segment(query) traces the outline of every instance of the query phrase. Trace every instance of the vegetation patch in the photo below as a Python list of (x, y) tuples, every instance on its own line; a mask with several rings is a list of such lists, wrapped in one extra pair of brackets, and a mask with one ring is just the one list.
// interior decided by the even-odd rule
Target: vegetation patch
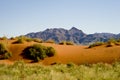
[(116, 62), (112, 64), (101, 63), (95, 64), (90, 64), (91, 66), (82, 65), (68, 64), (57, 64), (50, 66), (46, 66), (39, 64), (28, 65), (21, 61), (19, 61), (17, 62), (12, 65), (8, 65), (0, 64), (0, 79), (3, 80), (120, 80), (120, 62)]
[(47, 57), (51, 57), (55, 55), (55, 49), (51, 47), (47, 47), (39, 44), (35, 44), (31, 46), (30, 46), (25, 49), (24, 50), (22, 54), (24, 57), (35, 61), (35, 62), (39, 62), (37, 61), (42, 60)]
[(63, 41), (58, 44), (62, 45), (74, 45), (74, 43), (70, 41)]
[(65, 45), (66, 44), (65, 41), (63, 41), (58, 44), (62, 45)]
[(120, 39), (116, 39), (112, 38), (110, 39), (106, 42), (96, 42), (88, 46), (90, 47), (87, 48), (92, 48), (98, 46), (105, 45), (107, 47), (111, 47), (115, 45), (118, 46), (120, 46)]
[(16, 41), (12, 43), (15, 44), (20, 44), (24, 43), (24, 40), (21, 38), (20, 38)]
[(5, 40), (9, 39), (5, 36), (1, 37), (0, 36), (0, 40)]
[(74, 43), (70, 41), (66, 41), (66, 45), (74, 45)]
[(12, 54), (7, 48), (5, 45), (6, 44), (0, 43), (0, 59), (7, 59), (11, 57), (12, 55)]
[(42, 43), (44, 41), (41, 39), (37, 38), (33, 38), (33, 41), (38, 43)]
[(104, 44), (103, 42), (96, 42), (90, 45), (89, 46), (88, 48), (92, 48), (98, 46), (100, 46)]

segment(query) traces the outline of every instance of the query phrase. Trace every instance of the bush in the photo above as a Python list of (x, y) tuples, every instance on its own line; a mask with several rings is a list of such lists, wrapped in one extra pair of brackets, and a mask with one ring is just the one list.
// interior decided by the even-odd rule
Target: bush
[(24, 40), (21, 38), (20, 37), (17, 41), (13, 42), (13, 44), (20, 43), (20, 44), (24, 43)]
[(55, 43), (55, 41), (50, 39), (44, 42), (48, 43)]
[(76, 65), (73, 63), (68, 63), (66, 64), (68, 68), (73, 67)]
[(15, 40), (17, 38), (11, 37), (10, 40)]
[(118, 40), (116, 40), (113, 38), (109, 39), (106, 43), (106, 47), (111, 47), (115, 45), (119, 45), (117, 41)]
[(100, 46), (104, 44), (103, 42), (96, 42), (90, 45), (89, 46), (88, 48), (92, 48), (98, 46)]
[(114, 44), (113, 43), (108, 41), (106, 47), (112, 47)]
[(52, 47), (47, 47), (46, 54), (48, 57), (51, 57), (55, 55), (55, 49)]
[(43, 42), (42, 39), (36, 38), (34, 38), (33, 41), (35, 42), (42, 43)]
[(26, 38), (25, 41), (30, 42), (34, 41), (33, 40), (32, 38)]
[(5, 44), (1, 43), (0, 44), (0, 54), (5, 54), (3, 53), (7, 52), (7, 48), (6, 50)]
[(4, 36), (0, 38), (2, 40), (7, 40), (7, 38), (8, 37)]
[(66, 45), (66, 43), (67, 42), (63, 41), (58, 44), (62, 45)]
[(12, 53), (10, 52), (6, 52), (4, 55), (3, 59), (7, 59), (11, 57), (12, 57)]
[(63, 41), (58, 44), (62, 45), (74, 45), (74, 43), (70, 41)]
[(120, 46), (120, 42), (115, 42), (114, 44), (118, 46)]
[(12, 56), (12, 53), (8, 51), (7, 47), (4, 45), (6, 44), (0, 43), (0, 59), (7, 59)]
[(49, 57), (54, 56), (55, 55), (55, 51), (54, 48), (50, 47), (46, 47), (39, 44), (35, 44), (32, 46), (28, 47), (23, 51), (22, 55), (26, 58), (33, 60), (36, 62), (39, 62), (37, 61), (42, 60), (48, 56)]
[(68, 41), (67, 40), (66, 45), (74, 45), (74, 43), (70, 41)]

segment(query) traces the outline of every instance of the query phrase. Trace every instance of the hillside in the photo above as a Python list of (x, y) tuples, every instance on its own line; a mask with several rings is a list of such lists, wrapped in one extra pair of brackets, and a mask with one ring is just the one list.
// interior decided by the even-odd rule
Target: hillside
[(116, 39), (120, 38), (120, 34), (105, 33), (101, 33), (87, 34), (83, 32), (83, 31), (78, 29), (74, 27), (73, 27), (69, 30), (68, 30), (60, 28), (47, 29), (44, 31), (33, 33), (29, 33), (25, 36), (32, 38), (40, 38), (44, 40), (48, 40), (51, 39), (56, 41), (57, 43), (63, 41), (71, 41), (77, 44), (88, 44), (92, 42), (101, 41), (105, 42), (106, 41), (111, 38), (116, 38)]
[[(46, 65), (47, 65), (55, 63), (72, 63), (70, 62), (77, 64), (93, 63), (101, 62), (105, 62), (110, 63), (120, 58), (120, 46), (107, 47), (105, 46), (104, 45), (92, 48), (86, 48), (89, 46), (73, 45), (60, 45), (56, 44), (44, 43), (38, 43), (43, 45), (46, 46), (52, 46), (56, 51), (56, 55), (54, 57), (46, 58), (43, 60), (39, 62)], [(12, 57), (8, 59), (8, 63), (13, 62), (18, 60), (22, 60), (28, 63), (31, 63), (31, 60), (27, 59), (22, 57), (21, 54), (25, 48), (36, 43), (37, 42), (26, 42), (22, 44), (13, 44), (11, 43), (15, 40), (4, 40), (6, 41), (1, 40), (0, 42), (3, 42), (8, 44), (9, 48), (9, 50), (13, 53)], [(0, 62), (2, 62), (1, 60)]]

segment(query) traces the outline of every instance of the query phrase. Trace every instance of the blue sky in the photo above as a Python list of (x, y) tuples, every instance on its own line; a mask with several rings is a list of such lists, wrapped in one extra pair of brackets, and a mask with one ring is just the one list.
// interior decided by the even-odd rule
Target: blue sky
[(0, 0), (0, 36), (9, 36), (7, 37), (22, 35), (26, 34), (30, 32), (35, 32), (42, 31), (48, 28), (62, 28), (69, 29), (74, 26), (75, 27), (82, 30), (86, 33), (89, 34), (89, 33), (104, 32), (116, 33), (116, 34), (120, 33), (120, 0)]

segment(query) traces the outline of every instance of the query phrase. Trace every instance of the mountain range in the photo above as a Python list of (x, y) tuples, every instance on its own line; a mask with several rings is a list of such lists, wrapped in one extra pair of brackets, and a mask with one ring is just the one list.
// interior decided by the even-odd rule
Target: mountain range
[(87, 34), (83, 32), (84, 31), (78, 29), (74, 27), (73, 26), (70, 30), (62, 29), (64, 28), (59, 28), (47, 29), (43, 31), (38, 32), (34, 32), (26, 34), (25, 36), (32, 38), (39, 38), (45, 40), (45, 41), (48, 40), (52, 39), (53, 40), (57, 43), (61, 42), (62, 41), (71, 41), (77, 44), (88, 44), (93, 42), (100, 41), (104, 42), (110, 39), (111, 38), (119, 39), (120, 38), (120, 34), (106, 33), (101, 33)]

